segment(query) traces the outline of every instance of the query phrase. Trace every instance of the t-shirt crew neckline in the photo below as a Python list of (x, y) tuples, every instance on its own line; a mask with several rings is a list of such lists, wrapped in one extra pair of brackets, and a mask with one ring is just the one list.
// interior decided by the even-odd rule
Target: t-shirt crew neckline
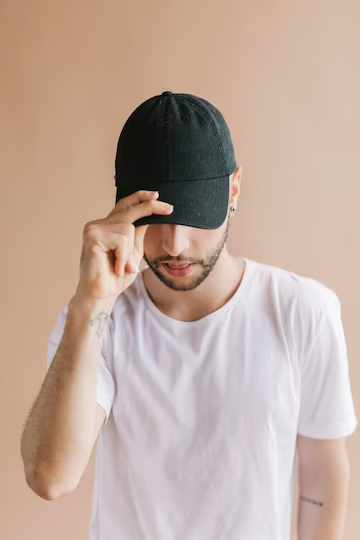
[(213, 319), (223, 316), (224, 312), (232, 308), (243, 294), (244, 290), (247, 286), (253, 267), (253, 261), (243, 257), (245, 263), (245, 267), (242, 279), (237, 289), (231, 298), (220, 308), (196, 321), (181, 321), (170, 317), (157, 308), (151, 299), (145, 285), (142, 272), (139, 277), (139, 282), (142, 295), (148, 308), (151, 312), (165, 323), (185, 327), (192, 327), (201, 325), (209, 322)]

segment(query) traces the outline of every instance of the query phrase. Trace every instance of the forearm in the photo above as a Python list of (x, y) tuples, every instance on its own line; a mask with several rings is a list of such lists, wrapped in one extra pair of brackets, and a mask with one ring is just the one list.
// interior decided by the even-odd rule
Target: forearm
[[(73, 299), (69, 306), (69, 310), (63, 336), (54, 359), (49, 369), (39, 394), (27, 420), (21, 443), (21, 450), (27, 481), (32, 488), (42, 496), (42, 492), (50, 490), (56, 493), (62, 493), (74, 489), (91, 455), (94, 439), (98, 369), (104, 331), (112, 306), (99, 304), (88, 306)], [(93, 322), (99, 313), (106, 313), (106, 318)]]

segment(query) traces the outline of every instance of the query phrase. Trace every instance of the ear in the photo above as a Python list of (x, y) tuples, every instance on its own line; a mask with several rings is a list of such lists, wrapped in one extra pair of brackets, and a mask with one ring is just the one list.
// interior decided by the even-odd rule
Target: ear
[(230, 197), (230, 207), (232, 207), (236, 208), (240, 191), (241, 182), (242, 174), (242, 168), (238, 167), (234, 173), (233, 172), (230, 189), (231, 190)]

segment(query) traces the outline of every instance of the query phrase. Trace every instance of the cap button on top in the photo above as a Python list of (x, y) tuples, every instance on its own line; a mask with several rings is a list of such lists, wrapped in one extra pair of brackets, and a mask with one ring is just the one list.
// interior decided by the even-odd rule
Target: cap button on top
[(166, 91), (161, 94), (164, 96), (171, 96), (174, 94), (170, 91)]

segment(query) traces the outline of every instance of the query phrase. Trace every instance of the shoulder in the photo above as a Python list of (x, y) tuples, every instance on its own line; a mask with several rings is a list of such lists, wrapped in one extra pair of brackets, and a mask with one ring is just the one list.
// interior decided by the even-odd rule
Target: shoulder
[(268, 298), (276, 302), (285, 309), (296, 309), (309, 314), (313, 311), (321, 313), (327, 310), (329, 305), (334, 302), (338, 302), (338, 298), (336, 294), (332, 289), (316, 278), (304, 275), (279, 267), (254, 261), (250, 261), (252, 268), (252, 281), (256, 283), (260, 290), (267, 293)]
[(263, 309), (268, 310), (269, 317), (275, 319), (275, 323), (281, 328), (281, 333), (285, 335), (290, 347), (296, 349), (298, 353), (303, 355), (313, 341), (326, 317), (329, 313), (340, 319), (341, 306), (337, 294), (320, 280), (278, 267), (253, 261), (251, 276), (252, 285), (250, 294), (260, 294)]

